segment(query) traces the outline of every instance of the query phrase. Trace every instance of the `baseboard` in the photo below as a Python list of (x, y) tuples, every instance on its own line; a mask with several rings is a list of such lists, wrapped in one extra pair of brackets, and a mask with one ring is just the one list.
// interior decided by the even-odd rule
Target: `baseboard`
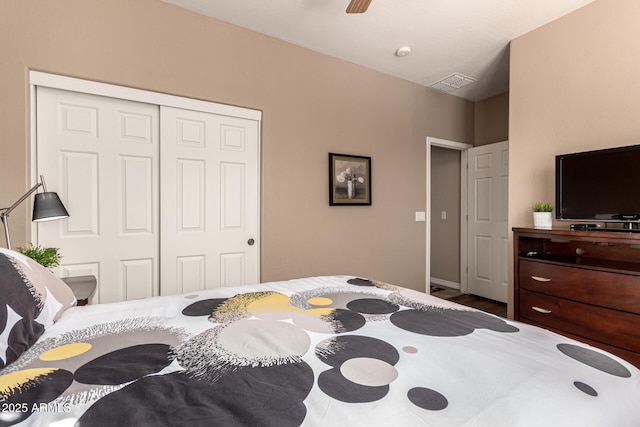
[(431, 277), (429, 282), (435, 285), (442, 286), (453, 289), (458, 290), (460, 290), (461, 286), (460, 283), (450, 281), (442, 279)]

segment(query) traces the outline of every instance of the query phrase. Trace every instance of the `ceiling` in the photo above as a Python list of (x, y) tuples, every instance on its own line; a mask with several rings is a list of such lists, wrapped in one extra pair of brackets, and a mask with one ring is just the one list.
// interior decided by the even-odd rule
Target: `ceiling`
[[(473, 101), (481, 100), (508, 91), (509, 67), (509, 41), (594, 1), (590, 0), (373, 0), (367, 11), (361, 14), (348, 14), (344, 12), (350, 0), (161, 0), (168, 3), (328, 55), (429, 87), (454, 72), (476, 80), (472, 83), (457, 89), (444, 85), (449, 94)], [(411, 54), (397, 57), (394, 53), (402, 46), (411, 47)]]

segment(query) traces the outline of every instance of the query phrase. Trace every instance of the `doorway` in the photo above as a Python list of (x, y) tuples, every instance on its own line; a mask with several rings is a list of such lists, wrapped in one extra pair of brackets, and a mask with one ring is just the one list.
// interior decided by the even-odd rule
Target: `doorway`
[[(426, 198), (426, 269), (426, 292), (430, 294), (430, 288), (432, 276), (431, 271), (432, 243), (432, 225), (433, 221), (432, 206), (432, 162), (433, 155), (432, 148), (437, 147), (458, 152), (460, 156), (460, 165), (466, 165), (467, 161), (467, 150), (473, 147), (472, 145), (453, 141), (430, 137), (427, 137), (426, 144), (426, 167), (427, 171), (426, 178), (426, 187), (427, 191)], [(467, 289), (466, 280), (466, 249), (466, 231), (466, 221), (461, 218), (460, 222), (460, 236), (459, 240), (460, 254), (460, 280), (459, 284), (449, 281), (443, 284), (449, 287), (459, 288), (461, 292), (466, 293)], [(460, 202), (460, 212), (466, 212), (467, 197), (466, 192), (466, 173), (465, 168), (460, 167), (460, 184), (459, 188)]]
[[(507, 254), (506, 239), (507, 229), (506, 214), (508, 182), (508, 141), (476, 147), (458, 142), (427, 137), (427, 157), (426, 262), (426, 289), (428, 293), (432, 282), (467, 293), (471, 293), (506, 303), (507, 295)], [(459, 197), (459, 239), (459, 262), (453, 268), (459, 268), (459, 280), (441, 280), (433, 275), (432, 263), (437, 262), (439, 267), (443, 261), (434, 255), (441, 255), (442, 246), (438, 246), (438, 252), (431, 247), (438, 230), (433, 226), (441, 227), (445, 220), (451, 221), (451, 215), (445, 210), (438, 210), (434, 212), (433, 205), (436, 200), (440, 203), (434, 183), (439, 181), (432, 176), (434, 169), (434, 149), (447, 154), (449, 159), (459, 154), (459, 185), (449, 186), (446, 191)], [(450, 246), (456, 242), (447, 242)]]

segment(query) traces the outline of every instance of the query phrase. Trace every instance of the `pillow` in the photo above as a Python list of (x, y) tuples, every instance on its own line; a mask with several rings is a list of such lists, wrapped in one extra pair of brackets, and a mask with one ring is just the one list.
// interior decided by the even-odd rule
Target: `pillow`
[(76, 304), (76, 300), (70, 288), (61, 280), (56, 277), (48, 270), (33, 260), (19, 253), (6, 249), (0, 248), (0, 368), (14, 361), (36, 341), (44, 331), (48, 327), (59, 318), (63, 311)]

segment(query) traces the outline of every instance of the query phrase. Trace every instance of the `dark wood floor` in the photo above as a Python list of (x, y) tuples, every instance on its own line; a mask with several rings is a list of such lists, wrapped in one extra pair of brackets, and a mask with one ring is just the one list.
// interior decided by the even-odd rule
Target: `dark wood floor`
[(455, 302), (459, 304), (479, 309), (483, 311), (507, 318), (507, 304), (471, 294), (463, 294), (457, 291), (450, 289), (445, 289), (440, 287), (432, 286), (431, 295), (451, 301)]
[(471, 307), (506, 318), (507, 314), (507, 304), (485, 298), (469, 294), (462, 294), (462, 295), (451, 297), (448, 300), (467, 306)]

